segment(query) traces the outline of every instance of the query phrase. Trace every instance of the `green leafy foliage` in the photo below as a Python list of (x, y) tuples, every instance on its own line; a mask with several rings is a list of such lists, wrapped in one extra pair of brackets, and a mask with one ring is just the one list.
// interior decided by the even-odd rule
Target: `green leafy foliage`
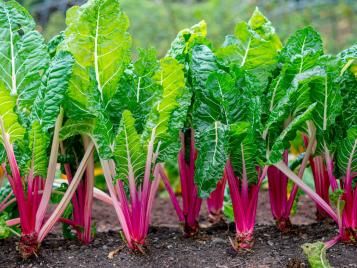
[(129, 175), (137, 178), (141, 178), (144, 174), (146, 155), (145, 149), (142, 145), (140, 140), (140, 136), (137, 132), (135, 128), (135, 120), (130, 112), (130, 111), (125, 110), (122, 115), (122, 119), (120, 124), (119, 131), (116, 137), (114, 152), (116, 163), (117, 177), (121, 179), (127, 179)]
[(181, 63), (185, 63), (186, 57), (190, 52), (190, 48), (191, 49), (197, 44), (204, 44), (208, 45), (209, 43), (206, 38), (207, 32), (207, 25), (205, 21), (202, 21), (195, 25), (190, 28), (181, 30), (178, 34), (175, 39), (171, 44), (171, 46), (167, 53), (167, 56), (177, 59)]
[(351, 171), (357, 171), (357, 126), (347, 130), (347, 136), (343, 139), (342, 139), (338, 145), (337, 154), (337, 165), (341, 172), (344, 174), (349, 166), (350, 166)]
[(0, 80), (11, 93), (11, 95), (17, 97), (17, 103), (16, 108), (22, 121), (26, 121), (26, 118), (31, 111), (32, 104), (37, 95), (37, 91), (41, 84), (41, 74), (47, 68), (49, 60), (49, 56), (47, 51), (47, 47), (42, 36), (35, 29), (35, 23), (30, 14), (21, 6), (15, 1), (10, 1), (6, 2), (0, 1), (0, 25), (2, 40), (0, 47), (0, 59), (1, 65)]
[(104, 160), (112, 157), (115, 133), (113, 133), (114, 125), (111, 119), (111, 113), (107, 110), (118, 90), (119, 82), (130, 61), (131, 38), (127, 31), (129, 24), (128, 17), (120, 10), (119, 1), (99, 0), (92, 0), (81, 6), (76, 6), (67, 11), (67, 28), (64, 32), (64, 39), (58, 49), (70, 51), (74, 58), (73, 73), (69, 82), (69, 88), (65, 105), (66, 115), (69, 119), (62, 130), (61, 137), (64, 138), (79, 134), (91, 135), (100, 155)]
[(282, 46), (281, 42), (275, 31), (275, 30), (270, 21), (256, 8), (248, 23), (243, 21), (237, 24), (234, 35), (227, 36), (222, 48), (217, 50), (217, 56), (220, 60), (220, 63), (226, 66), (232, 65), (236, 65), (245, 70), (249, 70), (253, 73), (265, 84), (269, 81), (266, 80), (271, 76), (270, 71), (274, 69), (277, 63), (277, 59), (278, 53)]
[(16, 97), (10, 95), (10, 91), (6, 89), (4, 83), (0, 82), (0, 126), (1, 126), (0, 131), (1, 136), (0, 140), (3, 145), (4, 141), (3, 136), (9, 136), (10, 142), (14, 142), (23, 138), (25, 131), (25, 129), (20, 125), (18, 116), (14, 111), (16, 104)]
[(322, 267), (325, 268), (329, 268), (331, 267), (326, 256), (326, 248), (324, 243), (322, 242), (317, 242), (313, 243), (307, 243), (301, 246), (304, 252), (307, 257), (309, 263), (312, 268), (318, 268)]
[(73, 54), (75, 61), (74, 75), (70, 83), (70, 89), (76, 96), (75, 100), (82, 104), (88, 103), (86, 92), (91, 95), (91, 87), (90, 76), (88, 69), (93, 68), (95, 73), (95, 79), (97, 83), (97, 90), (99, 91), (101, 100), (107, 103), (116, 92), (119, 80), (130, 60), (131, 36), (126, 32), (130, 22), (127, 17), (121, 10), (119, 5), (119, 1), (105, 0), (91, 0), (79, 7), (75, 6), (68, 11), (66, 20), (67, 28), (64, 33), (65, 38), (60, 48), (67, 50)]

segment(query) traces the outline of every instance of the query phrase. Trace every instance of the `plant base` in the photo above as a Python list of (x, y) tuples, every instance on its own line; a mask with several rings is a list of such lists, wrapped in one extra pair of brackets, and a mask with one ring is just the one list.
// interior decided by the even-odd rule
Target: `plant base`
[(290, 231), (292, 227), (292, 226), (291, 222), (289, 218), (285, 219), (277, 219), (276, 222), (276, 226), (281, 232), (286, 233)]
[(199, 225), (197, 221), (195, 221), (195, 224), (191, 225), (190, 225), (186, 223), (185, 222), (183, 230), (184, 234), (184, 237), (188, 238), (191, 237), (196, 236), (199, 231)]
[(23, 259), (27, 259), (33, 256), (38, 256), (39, 248), (40, 245), (39, 244), (37, 240), (37, 236), (38, 237), (36, 233), (31, 233), (33, 234), (28, 234), (24, 235), (24, 234), (21, 236), (20, 241), (18, 245), (18, 249)]
[(348, 228), (347, 227), (341, 235), (341, 241), (343, 241), (345, 243), (349, 243), (353, 244), (357, 243), (357, 229)]
[(225, 223), (225, 219), (223, 214), (221, 210), (220, 212), (216, 213), (210, 213), (208, 217), (208, 221), (212, 224), (215, 225), (221, 223)]
[(232, 246), (236, 251), (247, 250), (245, 251), (250, 251), (252, 248), (254, 244), (254, 240), (253, 233), (239, 233), (241, 234), (236, 234), (236, 235), (235, 239), (229, 238)]

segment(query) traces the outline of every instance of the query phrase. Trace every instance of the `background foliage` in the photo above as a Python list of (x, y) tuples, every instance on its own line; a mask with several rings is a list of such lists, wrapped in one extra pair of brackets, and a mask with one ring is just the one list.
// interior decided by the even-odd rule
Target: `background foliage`
[[(206, 20), (208, 27), (208, 38), (214, 41), (216, 45), (220, 45), (227, 34), (233, 32), (234, 26), (238, 21), (248, 19), (257, 5), (274, 24), (281, 39), (285, 41), (292, 32), (307, 25), (311, 25), (320, 32), (328, 53), (335, 53), (349, 46), (354, 42), (357, 35), (357, 27), (353, 27), (357, 22), (357, 1), (353, 0), (231, 0), (121, 0), (122, 7), (131, 20), (130, 32), (134, 38), (134, 47), (145, 47), (154, 46), (158, 51), (160, 56), (164, 55), (179, 30), (189, 27), (202, 19)], [(45, 37), (49, 39), (56, 33), (65, 28), (65, 12), (68, 7), (84, 2), (86, 0), (17, 0), (31, 11)]]

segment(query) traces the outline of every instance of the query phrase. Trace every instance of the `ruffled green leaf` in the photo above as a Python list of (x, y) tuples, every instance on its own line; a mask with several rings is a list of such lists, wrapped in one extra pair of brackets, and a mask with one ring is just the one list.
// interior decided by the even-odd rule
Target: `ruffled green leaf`
[(244, 22), (239, 22), (236, 27), (234, 36), (228, 36), (225, 41), (222, 48), (217, 50), (216, 54), (219, 59), (220, 63), (226, 66), (237, 65), (241, 68), (252, 71), (265, 85), (268, 81), (267, 80), (270, 75), (270, 71), (274, 69), (276, 65), (278, 57), (278, 52), (282, 46), (281, 42), (275, 31), (275, 30), (270, 21), (256, 8), (248, 23)]
[(306, 27), (306, 28), (296, 31), (288, 40), (286, 44), (282, 50), (280, 54), (280, 62), (288, 65), (289, 71), (287, 75), (291, 75), (293, 76), (296, 74), (301, 73), (315, 66), (316, 63), (321, 55), (323, 55), (323, 46), (321, 38), (319, 34), (311, 27)]
[(207, 126), (207, 128), (203, 130), (201, 128), (200, 133), (199, 144), (198, 148), (199, 152), (197, 159), (195, 163), (196, 170), (195, 171), (195, 181), (198, 187), (199, 195), (203, 198), (208, 198), (210, 194), (216, 187), (217, 183), (222, 177), (225, 164), (228, 158), (227, 150), (228, 144), (228, 131), (227, 126), (218, 121), (217, 120), (214, 124)]
[(340, 76), (337, 82), (341, 90), (342, 102), (342, 122), (339, 122), (344, 130), (357, 125), (357, 45), (353, 45), (352, 47), (345, 50), (338, 54), (337, 58), (341, 61), (341, 65)]
[(34, 106), (32, 111), (34, 120), (38, 120), (40, 123), (44, 131), (46, 131), (54, 126), (56, 119), (58, 115), (67, 90), (72, 71), (72, 68), (74, 61), (71, 55), (67, 52), (61, 51), (52, 59), (49, 67), (46, 73), (46, 76), (40, 92), (35, 101)]
[(265, 129), (263, 137), (266, 138), (269, 131), (270, 141), (271, 142), (280, 134), (281, 128), (284, 124), (284, 122), (288, 117), (294, 118), (305, 111), (310, 106), (311, 102), (310, 93), (310, 89), (311, 83), (323, 81), (325, 78), (326, 72), (320, 67), (316, 67), (296, 75), (291, 83), (291, 85), (288, 89), (285, 96), (276, 104), (275, 108), (271, 111), (264, 127)]
[(303, 130), (301, 129), (305, 127), (305, 123), (312, 118), (312, 116), (313, 112), (316, 107), (317, 103), (313, 103), (315, 104), (310, 105), (307, 110), (295, 118), (281, 133), (278, 138), (274, 142), (269, 155), (269, 159), (268, 159), (270, 164), (274, 164), (280, 161), (282, 157), (284, 150), (289, 147), (289, 142), (294, 139), (296, 135), (298, 130)]
[(0, 47), (0, 80), (11, 93), (12, 96), (17, 96), (17, 104), (16, 109), (20, 116), (22, 122), (29, 123), (27, 118), (31, 111), (32, 104), (37, 95), (37, 92), (41, 84), (41, 75), (47, 67), (49, 59), (48, 51), (43, 38), (35, 29), (35, 23), (29, 13), (15, 1), (10, 1), (6, 2), (0, 1), (0, 34), (1, 38)]
[(122, 115), (122, 118), (118, 134), (115, 140), (114, 155), (116, 163), (117, 175), (118, 179), (126, 180), (130, 174), (134, 175), (134, 178), (142, 178), (144, 174), (146, 159), (146, 153), (144, 148), (140, 140), (140, 136), (137, 132), (135, 128), (135, 120), (132, 115), (130, 111), (125, 110)]
[(206, 45), (199, 45), (192, 48), (191, 65), (193, 91), (195, 95), (195, 101), (193, 105), (193, 109), (192, 122), (195, 133), (195, 142), (198, 152), (197, 159), (195, 165), (196, 169), (195, 174), (195, 181), (198, 186), (200, 197), (208, 197), (210, 193), (215, 189), (217, 182), (222, 176), (224, 167), (228, 157), (227, 153), (228, 141), (228, 130), (227, 121), (229, 116), (228, 113), (221, 104), (225, 101), (225, 105), (229, 105), (229, 100), (225, 100), (231, 93), (233, 85), (233, 81), (229, 79), (229, 75), (217, 72), (216, 58), (212, 51)]
[(53, 58), (57, 53), (57, 49), (63, 41), (64, 39), (64, 33), (63, 31), (56, 35), (48, 42), (48, 49), (50, 57)]
[(4, 136), (9, 138), (11, 143), (15, 142), (23, 139), (25, 133), (25, 129), (20, 125), (18, 115), (14, 111), (16, 104), (16, 97), (10, 95), (10, 91), (5, 88), (4, 84), (0, 81), (0, 104), (1, 102), (0, 109), (0, 141), (5, 147), (3, 138)]
[(333, 143), (332, 134), (335, 128), (336, 118), (341, 115), (342, 101), (340, 87), (337, 79), (339, 72), (336, 61), (333, 57), (322, 57), (319, 62), (321, 65), (324, 72), (320, 79), (314, 80), (310, 85), (310, 94), (311, 102), (316, 102), (316, 107), (313, 113), (313, 120), (317, 130), (317, 151), (328, 145)]
[(346, 174), (348, 166), (349, 167), (351, 172), (356, 172), (357, 170), (357, 126), (354, 127), (347, 130), (347, 136), (338, 144), (337, 155), (336, 154), (337, 161), (337, 165), (342, 174)]
[[(173, 152), (176, 157), (179, 147), (179, 131), (183, 128), (186, 117), (188, 106), (189, 93), (185, 86), (185, 82), (183, 69), (183, 65), (173, 58), (167, 57), (160, 61), (160, 68), (156, 73), (154, 77), (156, 83), (162, 87), (162, 92), (157, 102), (150, 113), (143, 135), (143, 140), (148, 141), (151, 135), (152, 130), (154, 130), (156, 139), (155, 143), (160, 145), (160, 151), (161, 157), (172, 157)], [(175, 151), (170, 147), (175, 145)]]
[(236, 174), (241, 180), (244, 173), (247, 177), (250, 183), (257, 181), (256, 163), (256, 159), (258, 151), (258, 146), (256, 143), (256, 138), (252, 129), (252, 125), (248, 122), (242, 121), (231, 125), (230, 130), (230, 135), (229, 139), (230, 143), (230, 159), (234, 168)]
[(33, 176), (40, 176), (45, 179), (47, 174), (48, 160), (48, 155), (47, 150), (50, 140), (47, 132), (44, 132), (39, 121), (35, 121), (32, 123), (32, 127), (29, 133), (29, 144), (32, 155), (32, 163), (31, 165), (33, 169)]
[(207, 30), (207, 25), (205, 21), (202, 21), (197, 24), (192, 26), (191, 28), (181, 30), (178, 34), (175, 39), (171, 44), (171, 46), (166, 56), (177, 59), (180, 63), (184, 63), (186, 59), (185, 58), (189, 51), (194, 45), (199, 44), (204, 44), (208, 45), (208, 41), (206, 40)]
[(313, 76), (314, 74), (309, 72), (314, 70), (317, 66), (323, 51), (322, 41), (319, 34), (310, 27), (307, 27), (294, 33), (289, 39), (279, 54), (280, 72), (278, 76), (274, 78), (273, 82), (271, 83), (267, 92), (267, 97), (265, 101), (265, 114), (271, 118), (276, 116), (275, 112), (279, 110), (280, 113), (283, 111), (279, 109), (286, 104), (291, 107), (287, 113), (287, 114), (282, 113), (282, 117), (275, 127), (280, 131), (288, 114), (291, 113), (295, 110), (304, 110), (311, 103), (308, 85), (302, 86), (298, 94), (295, 94), (294, 100), (286, 102), (288, 96), (292, 97), (291, 94), (291, 89), (294, 89), (294, 85), (298, 79), (305, 79), (306, 75)]
[(320, 267), (327, 268), (331, 268), (331, 266), (328, 261), (326, 254), (326, 248), (324, 243), (322, 242), (316, 242), (314, 243), (306, 243), (302, 245), (302, 248), (306, 256), (311, 267), (312, 268), (322, 268)]
[(155, 81), (154, 76), (159, 67), (159, 62), (156, 57), (156, 51), (153, 49), (149, 49), (145, 50), (139, 50), (139, 57), (137, 61), (130, 65), (122, 77), (119, 84), (119, 88), (112, 100), (107, 110), (110, 114), (111, 120), (114, 124), (119, 124), (121, 113), (118, 111), (130, 110), (135, 119), (136, 127), (139, 133), (142, 133), (150, 112), (157, 101), (161, 92), (160, 87)]
[(60, 49), (69, 50), (74, 57), (76, 62), (74, 70), (75, 75), (71, 79), (70, 87), (73, 95), (70, 95), (85, 108), (88, 104), (87, 95), (86, 91), (90, 90), (90, 76), (88, 69), (93, 68), (95, 73), (95, 78), (98, 86), (97, 89), (101, 98), (105, 103), (109, 102), (112, 97), (116, 92), (120, 78), (130, 61), (130, 56), (131, 38), (127, 31), (129, 24), (128, 17), (120, 10), (119, 0), (91, 0), (79, 7), (75, 6), (68, 11), (66, 20), (67, 28), (64, 33), (65, 39)]

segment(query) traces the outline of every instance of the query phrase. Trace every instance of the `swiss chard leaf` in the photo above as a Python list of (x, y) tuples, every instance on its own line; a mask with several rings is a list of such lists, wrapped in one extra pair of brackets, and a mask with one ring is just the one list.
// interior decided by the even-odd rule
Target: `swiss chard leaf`
[(178, 34), (175, 39), (171, 44), (171, 46), (167, 54), (167, 56), (177, 59), (180, 63), (184, 64), (187, 60), (186, 57), (190, 52), (193, 47), (198, 44), (203, 44), (208, 45), (209, 43), (206, 38), (207, 32), (207, 25), (205, 21), (202, 21), (195, 25), (190, 28), (181, 30)]
[(0, 126), (1, 126), (0, 131), (1, 136), (0, 137), (0, 141), (4, 146), (4, 141), (3, 137), (7, 136), (12, 144), (17, 141), (23, 139), (25, 133), (25, 129), (20, 125), (18, 116), (14, 111), (16, 104), (16, 97), (10, 95), (10, 90), (6, 89), (4, 83), (0, 82)]
[(339, 142), (337, 152), (337, 165), (339, 169), (342, 174), (346, 174), (348, 166), (350, 169), (350, 171), (355, 172), (357, 171), (357, 126), (354, 127), (347, 130), (347, 136)]
[(48, 66), (49, 58), (47, 47), (42, 36), (35, 30), (35, 23), (30, 14), (19, 4), (15, 1), (0, 1), (0, 34), (2, 41), (0, 47), (0, 80), (11, 93), (11, 96), (17, 96), (16, 105), (16, 109), (20, 117), (21, 121), (29, 125), (28, 117), (31, 111), (32, 104), (37, 95), (37, 91), (41, 84), (41, 75)]
[[(108, 109), (119, 87), (119, 82), (130, 61), (131, 38), (127, 31), (129, 24), (128, 17), (121, 11), (118, 0), (92, 0), (83, 5), (71, 8), (67, 13), (67, 28), (64, 32), (64, 39), (59, 48), (71, 52), (74, 58), (74, 63), (72, 76), (69, 82), (69, 88), (65, 108), (68, 119), (61, 134), (62, 138), (80, 134), (85, 134), (91, 136), (96, 145), (101, 158), (108, 159), (112, 157), (112, 153), (115, 134), (113, 130), (115, 125), (112, 121), (111, 114)], [(78, 132), (69, 128), (78, 125)], [(116, 121), (120, 117), (115, 117)]]
[(222, 48), (218, 49), (216, 53), (220, 63), (225, 66), (236, 65), (245, 70), (249, 70), (253, 73), (266, 85), (271, 74), (270, 71), (276, 67), (278, 57), (278, 52), (282, 46), (281, 42), (275, 31), (275, 30), (270, 21), (256, 8), (248, 23), (244, 22), (239, 22), (236, 27), (234, 36), (227, 36)]
[[(61, 47), (73, 54), (76, 63), (75, 76), (71, 81), (71, 90), (78, 89), (84, 91), (90, 87), (90, 76), (87, 68), (94, 68), (96, 83), (101, 99), (105, 102), (109, 102), (111, 98), (116, 92), (120, 78), (130, 61), (130, 56), (131, 38), (127, 31), (129, 24), (128, 17), (121, 11), (118, 0), (91, 0), (80, 7), (76, 6), (70, 9), (67, 13), (67, 28), (64, 33), (65, 37)], [(86, 95), (83, 91), (80, 97), (82, 102), (86, 99)], [(77, 80), (80, 80), (81, 87), (78, 88)]]
[(127, 179), (130, 172), (136, 178), (140, 178), (144, 175), (146, 156), (145, 148), (142, 144), (140, 140), (140, 136), (137, 132), (135, 128), (135, 120), (130, 112), (126, 110), (123, 112), (118, 134), (116, 136), (114, 152), (116, 163), (117, 177), (121, 179)]
[(162, 161), (169, 158), (176, 157), (179, 149), (179, 131), (183, 128), (187, 115), (187, 111), (189, 104), (190, 94), (185, 85), (185, 81), (183, 69), (183, 65), (173, 58), (167, 57), (160, 61), (160, 69), (154, 74), (154, 79), (157, 84), (161, 86), (161, 92), (156, 103), (149, 114), (143, 134), (142, 139), (144, 143), (148, 142), (152, 131), (155, 131), (155, 143), (157, 146), (160, 142), (160, 158)]

